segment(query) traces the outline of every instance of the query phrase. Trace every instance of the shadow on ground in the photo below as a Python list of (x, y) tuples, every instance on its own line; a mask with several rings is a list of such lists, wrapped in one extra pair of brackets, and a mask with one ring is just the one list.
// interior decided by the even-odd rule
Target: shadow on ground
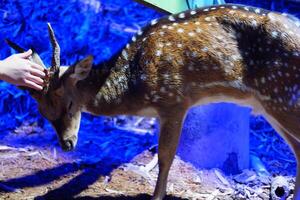
[[(118, 165), (113, 166), (107, 162), (101, 162), (91, 165), (81, 165), (70, 163), (66, 163), (56, 167), (44, 170), (37, 171), (36, 173), (24, 176), (18, 178), (10, 179), (6, 181), (1, 181), (1, 184), (17, 189), (21, 189), (31, 187), (36, 187), (44, 185), (61, 179), (74, 173), (78, 172), (80, 173), (69, 181), (58, 188), (49, 191), (42, 196), (36, 197), (36, 199), (73, 199), (73, 197), (79, 194), (83, 191), (87, 189), (91, 185), (97, 181), (101, 176), (105, 176), (110, 174)], [(0, 191), (4, 193), (8, 193), (11, 191)]]

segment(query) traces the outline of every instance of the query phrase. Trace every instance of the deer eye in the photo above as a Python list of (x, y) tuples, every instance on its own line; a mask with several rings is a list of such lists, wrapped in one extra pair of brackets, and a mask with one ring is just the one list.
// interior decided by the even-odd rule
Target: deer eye
[(71, 100), (68, 106), (68, 110), (70, 110), (72, 108), (73, 102)]

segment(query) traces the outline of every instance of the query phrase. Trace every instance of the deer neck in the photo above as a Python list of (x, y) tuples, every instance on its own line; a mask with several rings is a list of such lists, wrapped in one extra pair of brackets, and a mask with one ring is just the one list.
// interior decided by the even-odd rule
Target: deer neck
[(100, 66), (96, 66), (97, 69), (92, 69), (92, 70), (82, 86), (81, 91), (83, 91), (85, 96), (84, 111), (95, 114), (99, 115), (100, 114), (109, 115), (126, 113), (126, 107), (128, 97), (130, 93), (129, 91), (132, 89), (133, 73), (129, 66), (129, 61), (126, 60), (119, 54), (115, 56), (107, 62), (100, 64)]

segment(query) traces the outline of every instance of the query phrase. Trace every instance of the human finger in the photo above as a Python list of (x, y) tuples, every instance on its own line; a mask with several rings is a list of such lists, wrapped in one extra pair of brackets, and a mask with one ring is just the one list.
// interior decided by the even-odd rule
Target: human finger
[(46, 76), (45, 72), (35, 68), (31, 68), (30, 71), (31, 74), (37, 76), (41, 78), (44, 78)]
[(32, 55), (32, 51), (30, 48), (28, 51), (21, 53), (15, 55), (18, 56), (18, 57), (27, 59), (28, 58)]
[(43, 86), (44, 82), (43, 79), (42, 79), (39, 77), (35, 76), (31, 74), (30, 74), (25, 78), (27, 79), (34, 82), (39, 85)]
[(25, 86), (26, 86), (39, 91), (43, 89), (43, 87), (30, 80), (27, 80), (26, 78), (25, 82)]
[(40, 65), (31, 61), (29, 61), (29, 63), (32, 67), (41, 71), (44, 71), (44, 67), (43, 67)]

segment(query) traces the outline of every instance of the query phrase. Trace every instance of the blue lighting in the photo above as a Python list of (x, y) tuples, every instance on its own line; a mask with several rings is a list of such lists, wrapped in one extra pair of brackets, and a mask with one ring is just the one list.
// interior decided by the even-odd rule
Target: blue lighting
[[(51, 62), (51, 47), (49, 42), (46, 23), (50, 22), (55, 32), (61, 48), (61, 65), (70, 65), (90, 54), (94, 56), (96, 63), (107, 60), (115, 53), (120, 50), (139, 29), (154, 19), (164, 15), (131, 0), (50, 0), (18, 0), (14, 1), (2, 0), (0, 4), (0, 61), (14, 53), (3, 41), (8, 38), (26, 48), (34, 48), (48, 67)], [(33, 146), (40, 149), (54, 146), (57, 151), (74, 161), (80, 160), (91, 165), (101, 163), (103, 167), (91, 182), (95, 182), (100, 175), (109, 175), (111, 169), (131, 160), (135, 156), (157, 144), (157, 122), (152, 124), (153, 134), (134, 134), (129, 131), (115, 129), (110, 117), (95, 117), (85, 113), (82, 119), (78, 145), (76, 152), (62, 153), (54, 132), (47, 121), (43, 119), (39, 113), (35, 102), (26, 91), (22, 91), (7, 83), (0, 81), (0, 144), (21, 147)], [(275, 165), (286, 166), (284, 174), (294, 176), (296, 172), (296, 166), (295, 159), (286, 144), (262, 117), (249, 116), (249, 109), (243, 108), (239, 114), (247, 120), (242, 126), (243, 130), (250, 131), (250, 141), (247, 150), (248, 159), (242, 169), (247, 168), (252, 162), (248, 155), (254, 155), (259, 157), (269, 172), (280, 173)], [(252, 0), (245, 1), (239, 0), (227, 0), (226, 3), (239, 3), (292, 14), (296, 17), (300, 16), (300, 3), (289, 1), (277, 0), (270, 1)], [(228, 130), (234, 131), (241, 127), (234, 122), (230, 123), (224, 122), (229, 118), (225, 111), (218, 115), (210, 115), (209, 119), (217, 126), (200, 127), (199, 130), (208, 130), (213, 129), (225, 134), (224, 138), (230, 136)], [(24, 177), (31, 183), (25, 185), (31, 187), (45, 184), (64, 174), (59, 169), (59, 173), (44, 181), (36, 182), (30, 177)], [(15, 132), (17, 127), (23, 127), (28, 125), (41, 128), (47, 132), (37, 130), (26, 134), (27, 129), (20, 134)], [(72, 172), (80, 169), (67, 164), (56, 167), (66, 169)], [(26, 187), (15, 183), (24, 179), (9, 179), (8, 184), (13, 184), (18, 188)], [(216, 156), (211, 160), (210, 165), (215, 164), (220, 157)], [(225, 103), (220, 109), (233, 108)], [(190, 135), (184, 137), (184, 141), (189, 140)], [(133, 117), (123, 118), (130, 121)], [(226, 169), (226, 166), (214, 166)], [(179, 153), (188, 154), (184, 150)], [(228, 158), (232, 155), (228, 151)], [(194, 120), (199, 120), (196, 115)], [(245, 123), (250, 124), (247, 128)], [(186, 126), (184, 131), (189, 130)], [(221, 142), (216, 145), (222, 146)], [(285, 155), (280, 153), (286, 151)]]

